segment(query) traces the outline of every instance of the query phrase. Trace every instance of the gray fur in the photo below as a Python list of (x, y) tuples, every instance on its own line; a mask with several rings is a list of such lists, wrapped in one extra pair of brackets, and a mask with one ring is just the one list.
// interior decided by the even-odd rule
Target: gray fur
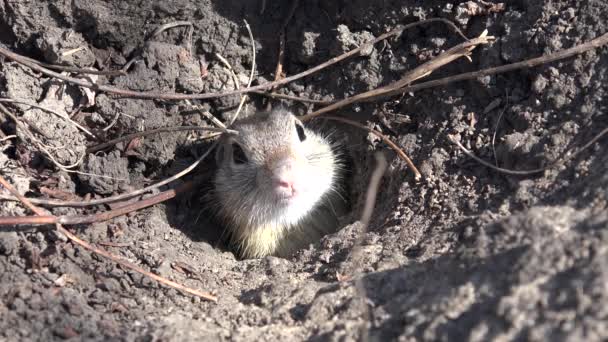
[[(295, 116), (285, 111), (276, 111), (267, 113), (259, 113), (238, 121), (232, 128), (239, 133), (222, 135), (216, 158), (218, 162), (218, 169), (214, 179), (214, 200), (217, 212), (231, 234), (232, 242), (244, 258), (261, 257), (268, 254), (286, 256), (303, 247), (318, 240), (322, 236), (335, 230), (338, 224), (337, 217), (345, 213), (346, 207), (338, 185), (342, 180), (343, 161), (325, 138), (312, 130), (304, 128), (306, 138), (303, 142), (297, 138), (296, 123), (302, 124)], [(304, 177), (307, 186), (313, 189), (302, 206), (302, 212), (297, 212), (298, 205), (285, 212), (273, 196), (270, 172), (266, 167), (271, 159), (285, 154), (301, 160), (310, 178)], [(236, 165), (232, 157), (234, 142), (244, 150), (249, 162)], [(263, 231), (263, 237), (255, 237)], [(313, 207), (306, 206), (314, 201)], [(294, 219), (300, 215), (301, 219)]]

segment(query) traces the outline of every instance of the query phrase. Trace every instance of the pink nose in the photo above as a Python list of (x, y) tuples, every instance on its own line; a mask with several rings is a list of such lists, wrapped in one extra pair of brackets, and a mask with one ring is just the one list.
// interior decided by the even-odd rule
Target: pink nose
[(281, 178), (276, 181), (277, 187), (278, 192), (283, 195), (289, 196), (293, 196), (296, 194), (296, 190), (294, 187), (294, 182), (290, 179)]
[(277, 182), (278, 186), (285, 189), (292, 190), (293, 188), (293, 181), (290, 179), (278, 179)]
[(293, 159), (287, 158), (277, 162), (273, 165), (272, 172), (272, 177), (275, 185), (278, 191), (284, 194), (291, 196), (296, 193)]

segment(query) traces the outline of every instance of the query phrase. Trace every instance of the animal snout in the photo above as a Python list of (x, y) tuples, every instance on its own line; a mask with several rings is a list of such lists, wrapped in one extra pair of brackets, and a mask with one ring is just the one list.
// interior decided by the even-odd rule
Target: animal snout
[(283, 196), (293, 196), (297, 193), (296, 178), (295, 176), (297, 171), (296, 169), (295, 160), (292, 158), (285, 158), (278, 161), (273, 165), (271, 169), (273, 182), (278, 193)]
[(287, 190), (292, 191), (293, 189), (293, 180), (289, 178), (280, 178), (278, 179), (277, 180), (277, 184), (278, 186)]

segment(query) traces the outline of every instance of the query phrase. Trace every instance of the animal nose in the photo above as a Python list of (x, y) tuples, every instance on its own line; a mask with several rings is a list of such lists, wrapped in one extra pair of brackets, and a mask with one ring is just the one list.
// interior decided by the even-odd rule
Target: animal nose
[(275, 180), (276, 188), (279, 194), (289, 196), (293, 196), (297, 194), (296, 188), (294, 184), (294, 180), (291, 174), (283, 174), (279, 176), (275, 176)]
[(278, 186), (286, 189), (291, 190), (293, 187), (293, 180), (284, 178), (282, 179), (278, 179), (277, 182)]
[(291, 195), (296, 192), (295, 179), (294, 161), (290, 158), (286, 158), (274, 164), (272, 170), (272, 177), (274, 181), (275, 185), (281, 191), (287, 193)]

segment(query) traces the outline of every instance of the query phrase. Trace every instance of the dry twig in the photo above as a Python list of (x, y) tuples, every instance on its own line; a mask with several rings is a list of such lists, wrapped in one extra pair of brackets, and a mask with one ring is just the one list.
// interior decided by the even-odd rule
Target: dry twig
[[(299, 3), (299, 0), (293, 0), (287, 14), (284, 19), (279, 31), (279, 47), (278, 51), (277, 64), (275, 68), (275, 74), (274, 81), (277, 81), (284, 77), (283, 74), (283, 67), (285, 55), (285, 40), (286, 28), (294, 13)], [(267, 105), (267, 110), (269, 110), (271, 105), (269, 101)], [(269, 88), (268, 91), (272, 91), (273, 88)]]
[(474, 79), (485, 76), (508, 72), (520, 69), (530, 68), (568, 58), (608, 44), (608, 32), (586, 43), (574, 46), (574, 47), (551, 54), (518, 62), (497, 67), (489, 68), (473, 72), (465, 73), (412, 85), (402, 88), (392, 90), (378, 97), (366, 99), (366, 101), (384, 98), (434, 87), (446, 85), (450, 83), (455, 82)]
[[(585, 43), (548, 55), (522, 61), (497, 67), (489, 68), (477, 71), (464, 73), (435, 80), (420, 83), (393, 90), (383, 94), (377, 94), (373, 96), (360, 99), (348, 103), (377, 101), (381, 99), (435, 87), (447, 85), (449, 83), (475, 79), (485, 76), (503, 73), (526, 68), (530, 68), (568, 58), (608, 44), (608, 33)], [(308, 103), (314, 103), (322, 105), (332, 105), (339, 102), (326, 102), (299, 97), (273, 93), (267, 93), (259, 91), (251, 91), (257, 94), (267, 96)], [(324, 112), (337, 109), (331, 107), (328, 111), (323, 108)], [(345, 101), (350, 98), (340, 100)], [(317, 113), (313, 112), (308, 115)]]
[(8, 140), (17, 138), (17, 136), (15, 135), (9, 135), (5, 136), (4, 135), (1, 139), (0, 137), (0, 142), (3, 142)]
[(52, 215), (24, 216), (12, 216), (0, 217), (0, 226), (24, 225), (22, 224), (33, 225), (62, 224), (74, 225), (79, 224), (86, 224), (106, 221), (116, 217), (148, 207), (165, 201), (175, 197), (178, 193), (182, 193), (192, 189), (194, 182), (186, 182), (177, 188), (164, 191), (143, 200), (111, 210), (94, 214), (86, 215), (72, 215), (56, 216)]
[(187, 42), (189, 56), (192, 57), (192, 36), (194, 28), (192, 23), (188, 21), (176, 21), (169, 23), (165, 24), (158, 27), (152, 32), (148, 38), (148, 40), (159, 35), (159, 34), (168, 29), (180, 26), (188, 26), (188, 44)]
[(159, 26), (149, 35), (148, 40), (159, 35), (159, 34), (168, 29), (169, 29), (180, 26), (187, 26), (190, 28), (188, 29), (193, 29), (193, 25), (191, 22), (187, 21), (175, 21), (173, 22), (167, 23)]
[(495, 144), (496, 138), (501, 120), (509, 105), (509, 94), (507, 89), (505, 96), (505, 104), (498, 117), (495, 126), (491, 142), (493, 154), (495, 162), (495, 164), (498, 168), (498, 162), (497, 155), (495, 147)]
[(544, 167), (528, 170), (512, 170), (499, 167), (492, 164), (478, 157), (465, 147), (452, 135), (447, 135), (448, 139), (462, 150), (465, 154), (479, 163), (496, 171), (510, 175), (525, 176), (539, 173), (563, 164), (572, 159), (591, 146), (605, 135), (608, 134), (608, 128), (605, 128), (598, 134), (575, 152), (571, 154), (568, 153), (572, 152), (569, 150), (565, 152), (561, 156)]
[(353, 96), (334, 103), (309, 114), (302, 116), (302, 121), (307, 121), (324, 113), (330, 112), (348, 105), (355, 103), (378, 98), (398, 89), (404, 88), (413, 82), (429, 75), (434, 71), (443, 66), (453, 61), (462, 57), (468, 57), (473, 49), (479, 45), (483, 44), (487, 44), (495, 38), (492, 36), (488, 36), (485, 30), (479, 37), (460, 44), (450, 49), (429, 61), (419, 66), (413, 70), (407, 73), (399, 80), (388, 85), (384, 86), (362, 93)]
[(83, 132), (90, 137), (97, 138), (97, 137), (84, 127), (79, 124), (70, 118), (67, 114), (63, 114), (46, 107), (33, 103), (28, 101), (8, 98), (0, 98), (0, 102), (13, 103), (24, 105), (42, 110), (55, 115), (62, 119), (67, 121)]
[[(361, 267), (360, 263), (362, 255), (361, 254), (362, 250), (361, 246), (372, 216), (376, 202), (377, 193), (380, 187), (380, 183), (387, 167), (387, 163), (386, 159), (382, 153), (377, 152), (374, 154), (376, 161), (376, 166), (370, 178), (366, 194), (365, 204), (363, 210), (360, 220), (361, 230), (353, 244), (350, 257), (350, 262), (345, 268), (347, 275), (343, 278), (346, 280), (355, 278), (354, 283), (360, 298), (362, 299), (364, 307), (365, 322), (371, 322), (370, 312), (366, 300), (368, 298), (362, 277), (357, 275), (358, 271)], [(367, 328), (364, 326), (362, 334), (367, 337)]]
[[(0, 103), (0, 112), (7, 116), (14, 121), (17, 127), (21, 129), (24, 134), (50, 161), (56, 166), (60, 169), (66, 172), (77, 173), (82, 173), (78, 171), (70, 170), (80, 164), (84, 158), (86, 154), (82, 153), (76, 162), (70, 165), (64, 165), (58, 162), (54, 157), (49, 150), (51, 148), (44, 144), (37, 138), (34, 135), (30, 130), (31, 123), (27, 122), (23, 122), (16, 116), (11, 113), (4, 105)], [(95, 175), (89, 174), (92, 176), (107, 177), (105, 176)]]
[(221, 133), (222, 132), (227, 132), (233, 134), (239, 134), (236, 131), (227, 129), (210, 127), (188, 126), (176, 126), (172, 127), (166, 127), (145, 131), (130, 134), (114, 139), (108, 141), (91, 147), (87, 148), (86, 153), (94, 153), (114, 145), (118, 144), (119, 142), (131, 140), (137, 138), (159, 133), (167, 132), (184, 131), (208, 131)]
[[(217, 302), (217, 297), (205, 292), (204, 292), (187, 287), (145, 270), (129, 262), (124, 260), (117, 256), (102, 249), (93, 246), (89, 243), (79, 238), (63, 227), (60, 223), (54, 222), (56, 229), (59, 233), (64, 234), (69, 240), (91, 252), (109, 259), (127, 268), (139, 273), (152, 279), (159, 283), (176, 289), (199, 297), (207, 300)], [(29, 209), (41, 217), (48, 217), (47, 212), (35, 206), (26, 198), (20, 194), (0, 175), (0, 184), (3, 186), (16, 197)]]
[(384, 155), (378, 152), (374, 154), (376, 161), (376, 167), (373, 172), (370, 179), (367, 190), (365, 204), (360, 220), (364, 228), (362, 233), (356, 244), (360, 245), (361, 241), (366, 229), (370, 222), (372, 216), (376, 201), (378, 190), (380, 186), (380, 182), (386, 170), (387, 166), (387, 161)]
[(126, 74), (126, 68), (119, 70), (113, 70), (103, 71), (95, 70), (87, 68), (81, 68), (50, 64), (44, 63), (28, 57), (22, 56), (24, 59), (48, 69), (55, 70), (72, 73), (81, 74), (101, 75), (108, 76), (117, 76)]
[[(252, 48), (252, 56), (251, 54), (252, 63), (250, 75), (247, 86), (247, 88), (251, 87), (252, 82), (255, 74), (256, 64), (256, 57), (255, 42), (250, 26), (246, 20), (244, 20), (245, 25), (249, 35), (250, 41)], [(244, 104), (247, 99), (247, 95), (243, 94), (239, 103), (239, 105), (235, 114), (231, 119), (229, 124), (226, 126), (230, 127), (235, 122), (239, 115)], [(237, 88), (238, 90), (238, 85)]]
[(30, 61), (27, 57), (22, 56), (4, 48), (0, 47), (0, 54), (11, 60), (26, 66), (47, 76), (56, 78), (79, 86), (126, 97), (162, 100), (181, 100), (208, 99), (241, 94), (254, 91), (258, 91), (275, 87), (297, 80), (315, 73), (337, 63), (356, 55), (362, 50), (388, 38), (399, 35), (403, 31), (413, 27), (434, 22), (442, 22), (446, 24), (466, 39), (460, 30), (452, 23), (446, 19), (438, 18), (435, 18), (409, 24), (386, 33), (371, 41), (341, 55), (333, 58), (319, 65), (298, 74), (277, 81), (242, 89), (215, 93), (195, 94), (184, 94), (160, 92), (155, 91), (147, 92), (134, 91), (106, 85), (102, 85), (87, 81), (63, 75), (48, 69)]
[[(407, 80), (411, 78), (410, 74), (423, 67), (428, 63), (436, 63), (440, 56), (422, 65), (406, 75), (400, 80), (390, 85), (382, 87), (366, 92), (335, 102), (328, 106), (314, 112), (308, 114), (302, 117), (303, 120), (307, 120), (327, 112), (333, 111), (348, 105), (359, 102), (365, 102), (376, 101), (380, 99), (402, 94), (445, 85), (455, 82), (474, 79), (485, 76), (513, 71), (518, 69), (529, 68), (568, 58), (608, 44), (608, 33), (605, 34), (586, 43), (548, 55), (510, 64), (457, 75), (420, 83), (413, 85), (408, 85)], [(447, 51), (444, 55), (453, 49), (470, 44), (475, 40), (464, 43)], [(421, 69), (417, 74), (425, 76)]]
[(322, 119), (332, 120), (341, 122), (360, 128), (369, 132), (379, 137), (380, 138), (396, 152), (402, 160), (404, 160), (410, 169), (413, 173), (416, 181), (420, 180), (422, 176), (412, 161), (398, 145), (391, 141), (388, 137), (381, 133), (376, 130), (370, 128), (355, 121), (339, 117), (329, 116), (323, 116)]
[[(158, 188), (180, 178), (191, 171), (199, 165), (216, 146), (218, 142), (216, 141), (207, 151), (192, 164), (180, 172), (164, 180), (146, 187), (128, 193), (105, 198), (86, 201), (62, 201), (38, 199), (29, 199), (34, 203), (47, 206), (74, 207), (84, 207), (110, 203), (126, 200), (143, 194)], [(0, 199), (11, 200), (12, 198), (0, 195)]]
[(310, 103), (318, 105), (329, 105), (333, 102), (331, 101), (317, 100), (301, 97), (283, 94), (271, 92), (253, 91), (251, 93), (272, 98), (282, 99), (287, 100), (296, 101), (304, 103)]

